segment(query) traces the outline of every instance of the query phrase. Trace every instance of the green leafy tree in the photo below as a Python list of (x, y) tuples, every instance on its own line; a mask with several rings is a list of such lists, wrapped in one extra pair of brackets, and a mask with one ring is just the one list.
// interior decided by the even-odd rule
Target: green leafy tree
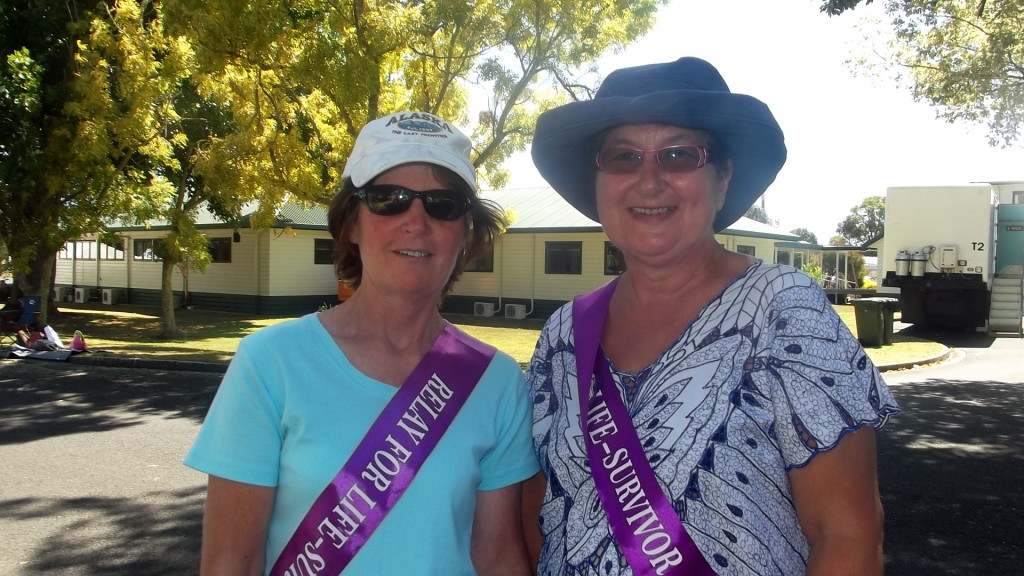
[[(153, 65), (153, 50), (169, 51), (164, 60), (175, 53), (166, 46), (139, 45), (150, 40), (141, 31), (147, 18), (142, 6), (137, 6), (134, 19), (126, 19), (124, 34), (115, 42), (92, 23), (109, 18), (112, 12), (101, 3), (78, 3), (38, 0), (7, 3), (0, 10), (0, 171), (0, 238), (7, 246), (19, 289), (26, 294), (40, 294), (48, 303), (55, 255), (65, 241), (102, 229), (107, 221), (119, 217), (140, 218), (155, 215), (147, 194), (139, 194), (139, 186), (160, 190), (161, 184), (148, 169), (150, 155), (165, 153), (160, 128), (161, 101), (166, 99), (165, 71)], [(103, 44), (107, 42), (107, 56), (91, 59), (79, 50), (83, 43)], [(115, 81), (109, 74), (110, 70), (132, 70), (134, 80), (121, 76)]]
[[(508, 179), (501, 165), (515, 151), (524, 149), (540, 111), (569, 98), (589, 96), (588, 85), (580, 81), (603, 52), (619, 49), (651, 28), (659, 0), (599, 2), (465, 2), (450, 0), (430, 3), (309, 1), (298, 5), (283, 3), (241, 3), (230, 0), (181, 0), (169, 11), (174, 30), (195, 45), (201, 68), (195, 77), (198, 90), (208, 99), (230, 108), (237, 129), (233, 134), (211, 141), (203, 169), (207, 178), (214, 178), (214, 167), (231, 165), (236, 185), (265, 192), (255, 221), (265, 223), (271, 220), (277, 202), (286, 197), (301, 201), (326, 202), (339, 182), (341, 169), (361, 126), (370, 120), (401, 109), (423, 110), (471, 128), (475, 151), (474, 161), (483, 179), (498, 188)], [(487, 100), (476, 118), (469, 118), (474, 93)]]
[[(197, 183), (168, 216), (185, 230), (187, 216), (200, 202), (229, 222), (238, 220), (243, 205), (259, 207), (250, 222), (259, 227), (273, 221), (277, 207), (286, 200), (327, 204), (339, 183), (341, 169), (361, 126), (371, 119), (401, 109), (424, 110), (463, 124), (469, 109), (473, 82), (486, 85), (487, 103), (473, 130), (476, 152), (474, 160), (484, 179), (501, 186), (508, 177), (500, 165), (514, 152), (524, 148), (539, 110), (566, 99), (572, 72), (609, 49), (618, 48), (650, 28), (658, 2), (616, 3), (566, 3), (539, 7), (532, 3), (362, 3), (308, 2), (300, 5), (183, 0), (167, 7), (167, 25), (183, 42), (195, 47), (198, 67), (191, 79), (197, 97), (225, 113), (230, 129), (210, 131), (188, 165)], [(168, 306), (171, 262), (189, 261), (187, 252), (170, 252), (164, 266), (164, 318), (174, 313)], [(541, 80), (562, 87), (562, 93), (543, 89)], [(176, 238), (169, 238), (168, 248), (180, 245)], [(165, 318), (165, 333), (173, 333)]]
[(772, 226), (778, 226), (778, 221), (771, 219), (765, 209), (761, 206), (755, 204), (750, 206), (744, 216), (750, 219)]
[[(1024, 122), (1024, 33), (1024, 2), (1016, 0), (891, 0), (886, 3), (886, 13), (890, 17), (893, 33), (883, 65), (899, 82), (908, 85), (915, 100), (928, 102), (936, 107), (938, 116), (948, 121), (985, 124), (988, 128), (990, 145), (1010, 146), (1019, 140)], [(827, 0), (821, 10), (833, 16), (857, 7), (861, 0)], [(876, 66), (879, 52), (876, 48), (872, 56), (856, 60), (860, 68)]]
[(813, 260), (803, 263), (801, 270), (813, 278), (820, 286), (823, 282), (825, 275), (819, 262)]
[(818, 242), (815, 234), (809, 230), (801, 227), (790, 231), (790, 233), (798, 236), (804, 241), (808, 242), (812, 244), (818, 244)]
[(851, 208), (850, 213), (837, 227), (836, 231), (846, 245), (860, 245), (873, 238), (880, 236), (884, 233), (885, 211), (885, 198), (881, 196), (873, 196), (865, 199), (857, 206)]
[(370, 119), (405, 108), (427, 110), (466, 126), (474, 92), (487, 94), (485, 109), (472, 125), (476, 163), (484, 179), (499, 186), (507, 176), (500, 167), (510, 154), (525, 147), (539, 111), (568, 99), (589, 96), (592, 65), (605, 51), (618, 49), (650, 29), (660, 0), (600, 2), (366, 3), (357, 2), (243, 3), (227, 0), (133, 1), (68, 6), (65, 2), (39, 0), (0, 7), (0, 28), (5, 68), (0, 87), (3, 171), (0, 178), (9, 223), (0, 224), (0, 241), (7, 244), (15, 263), (40, 262), (51, 267), (28, 285), (34, 292), (52, 272), (53, 255), (64, 242), (118, 221), (141, 223), (157, 218), (172, 225), (163, 243), (163, 334), (176, 336), (170, 287), (172, 270), (202, 269), (205, 243), (194, 227), (196, 211), (204, 207), (234, 222), (249, 201), (259, 205), (252, 224), (267, 225), (283, 201), (326, 203), (339, 183), (339, 173), (359, 128)]
[[(159, 244), (162, 261), (161, 336), (169, 339), (182, 336), (175, 323), (172, 287), (173, 271), (180, 266), (202, 269), (210, 264), (205, 238), (195, 230), (195, 214), (205, 201), (202, 184), (194, 172), (201, 143), (227, 123), (218, 109), (200, 98), (189, 81), (195, 67), (193, 49), (186, 41), (165, 33), (163, 4), (158, 2), (119, 0), (111, 8), (92, 17), (89, 36), (78, 43), (80, 64), (75, 84), (81, 96), (69, 108), (92, 122), (82, 122), (92, 128), (78, 139), (93, 138), (75, 150), (105, 155), (95, 162), (109, 172), (109, 179), (129, 189), (134, 206), (123, 218), (139, 223), (155, 218), (170, 224), (170, 231)], [(122, 143), (121, 131), (131, 134), (136, 145), (111, 150), (110, 143)], [(113, 160), (104, 164), (103, 157)]]

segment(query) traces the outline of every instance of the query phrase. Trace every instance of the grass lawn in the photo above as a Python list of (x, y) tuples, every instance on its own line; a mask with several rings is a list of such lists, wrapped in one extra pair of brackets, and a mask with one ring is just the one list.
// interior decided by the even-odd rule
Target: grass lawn
[[(261, 328), (288, 319), (256, 317), (198, 310), (177, 310), (176, 315), (177, 325), (186, 335), (186, 340), (170, 341), (156, 339), (160, 324), (157, 309), (121, 305), (110, 307), (95, 305), (66, 304), (60, 308), (60, 313), (50, 318), (50, 324), (68, 345), (75, 330), (81, 330), (90, 349), (97, 353), (108, 353), (116, 356), (214, 362), (230, 361), (240, 338)], [(449, 315), (447, 319), (473, 336), (506, 352), (522, 364), (529, 362), (543, 324), (542, 320), (510, 320), (495, 317), (483, 318), (465, 315)], [(868, 354), (877, 365), (905, 362), (933, 356), (943, 349), (942, 345), (896, 333), (891, 345), (867, 349)], [(847, 305), (834, 307), (855, 335), (856, 329), (853, 306)]]

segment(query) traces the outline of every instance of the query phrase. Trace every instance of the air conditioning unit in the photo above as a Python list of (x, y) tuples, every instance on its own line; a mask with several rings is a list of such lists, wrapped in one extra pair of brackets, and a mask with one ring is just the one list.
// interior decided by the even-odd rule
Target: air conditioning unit
[(55, 292), (54, 297), (57, 302), (69, 302), (72, 298), (72, 291), (70, 287), (55, 287)]
[(101, 300), (104, 305), (112, 305), (117, 303), (118, 299), (118, 291), (115, 289), (103, 289), (101, 295)]
[(474, 302), (474, 316), (491, 317), (495, 315), (496, 311), (496, 307), (495, 303), (489, 302)]
[(92, 295), (92, 291), (88, 288), (75, 288), (74, 297), (74, 301), (77, 303), (86, 303), (90, 300)]
[(526, 316), (526, 306), (522, 304), (506, 304), (505, 309), (505, 318), (516, 319), (524, 319)]

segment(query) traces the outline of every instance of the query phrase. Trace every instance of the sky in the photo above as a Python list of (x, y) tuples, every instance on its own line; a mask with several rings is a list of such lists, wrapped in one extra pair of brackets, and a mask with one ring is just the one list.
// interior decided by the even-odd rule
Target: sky
[[(804, 227), (814, 233), (820, 243), (828, 243), (840, 222), (868, 196), (884, 196), (890, 186), (959, 185), (985, 181), (1024, 181), (1024, 146), (1005, 149), (989, 147), (985, 125), (952, 125), (935, 117), (935, 109), (924, 103), (914, 103), (908, 88), (858, 72), (845, 60), (870, 48), (865, 31), (890, 29), (880, 0), (835, 18), (819, 13), (820, 0), (676, 0), (660, 9), (655, 29), (620, 53), (603, 58), (598, 65), (601, 77), (618, 68), (674, 60), (683, 56), (697, 56), (710, 62), (719, 70), (733, 92), (749, 94), (767, 103), (783, 129), (788, 150), (788, 161), (764, 196), (765, 211), (786, 231)], [(547, 185), (534, 168), (527, 152), (515, 156), (509, 166), (513, 175), (510, 187)]]

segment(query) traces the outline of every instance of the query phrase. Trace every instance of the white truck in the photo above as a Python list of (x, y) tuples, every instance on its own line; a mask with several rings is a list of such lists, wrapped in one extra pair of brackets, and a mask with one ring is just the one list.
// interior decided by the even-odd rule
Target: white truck
[(996, 332), (1011, 331), (1020, 334), (1022, 328), (1024, 277), (1024, 181), (978, 183), (961, 186), (892, 187), (887, 190), (884, 235), (879, 257), (882, 281), (878, 294), (899, 296), (902, 322), (932, 328), (964, 328)]

